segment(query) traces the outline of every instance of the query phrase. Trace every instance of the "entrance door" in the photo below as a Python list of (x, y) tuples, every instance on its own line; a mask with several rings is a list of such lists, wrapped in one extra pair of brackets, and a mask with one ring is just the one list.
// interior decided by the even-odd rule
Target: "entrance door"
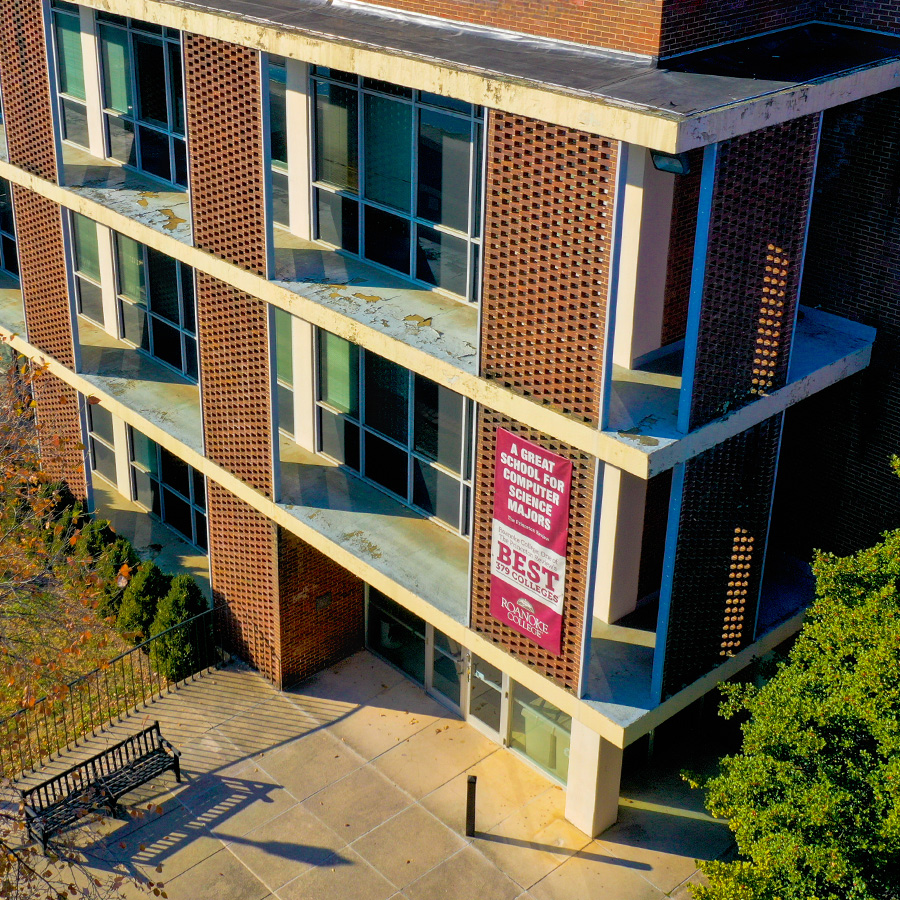
[(426, 689), (440, 701), (462, 715), (464, 680), (464, 675), (467, 666), (466, 651), (460, 644), (433, 627), (428, 625), (427, 664)]
[(486, 732), (496, 741), (505, 744), (507, 732), (507, 713), (505, 700), (507, 693), (507, 687), (504, 681), (505, 677), (501, 671), (473, 654), (471, 656), (469, 684), (470, 692), (468, 714), (471, 722)]

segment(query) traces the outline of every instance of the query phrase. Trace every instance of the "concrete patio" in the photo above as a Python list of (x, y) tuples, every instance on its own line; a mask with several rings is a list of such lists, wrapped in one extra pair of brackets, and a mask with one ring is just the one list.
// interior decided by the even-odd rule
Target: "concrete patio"
[[(564, 820), (564, 790), (448, 712), (397, 671), (363, 651), (291, 691), (282, 694), (247, 668), (231, 667), (190, 682), (105, 733), (77, 752), (84, 755), (159, 719), (164, 734), (180, 749), (185, 777), (181, 786), (166, 776), (125, 798), (130, 810), (154, 808), (139, 818), (108, 819), (81, 828), (77, 839), (98, 871), (123, 862), (133, 874), (164, 883), (169, 900), (528, 900), (653, 900), (666, 896), (688, 900), (688, 884), (697, 878), (695, 858), (714, 858), (728, 852), (732, 842), (727, 827), (705, 816), (699, 799), (670, 771), (624, 784), (619, 822), (598, 840), (591, 840)], [(478, 775), (477, 837), (464, 837), (466, 774)], [(148, 896), (130, 886), (125, 895)]]

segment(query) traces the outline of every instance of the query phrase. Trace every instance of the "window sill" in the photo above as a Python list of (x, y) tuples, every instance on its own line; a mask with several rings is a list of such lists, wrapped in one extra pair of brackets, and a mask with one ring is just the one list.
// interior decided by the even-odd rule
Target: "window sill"
[(467, 625), (469, 614), (469, 542), (422, 516), (328, 460), (304, 450), (289, 438), (280, 437), (281, 495), (279, 505), (289, 513), (347, 550), (456, 621)]

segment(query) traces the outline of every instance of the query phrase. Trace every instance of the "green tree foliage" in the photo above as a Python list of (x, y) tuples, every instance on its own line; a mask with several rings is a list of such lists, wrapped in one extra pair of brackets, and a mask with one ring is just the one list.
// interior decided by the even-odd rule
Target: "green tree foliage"
[(151, 630), (153, 636), (162, 635), (151, 647), (151, 661), (155, 669), (166, 678), (177, 682), (193, 673), (209, 662), (201, 657), (211, 645), (210, 636), (203, 633), (203, 629), (208, 629), (209, 623), (202, 621), (167, 634), (162, 634), (175, 626), (207, 610), (208, 606), (206, 599), (193, 577), (185, 574), (173, 577), (169, 591), (160, 602)]
[(98, 568), (98, 575), (100, 579), (102, 593), (98, 603), (96, 612), (102, 618), (118, 616), (124, 592), (129, 583), (131, 573), (141, 561), (129, 539), (117, 537), (107, 552)]
[(814, 563), (818, 595), (790, 655), (767, 685), (729, 685), (722, 713), (727, 717), (746, 712), (741, 753), (722, 760), (720, 774), (707, 785), (707, 805), (712, 814), (730, 819), (742, 861), (702, 865), (711, 885), (695, 890), (696, 900), (897, 900), (900, 896), (900, 569), (900, 530), (886, 533), (878, 545), (845, 558), (819, 553)]
[(151, 626), (155, 618), (159, 602), (168, 593), (171, 579), (161, 571), (154, 562), (148, 561), (141, 564), (125, 589), (123, 593), (117, 619), (117, 628), (121, 634), (136, 644), (146, 640), (150, 635)]

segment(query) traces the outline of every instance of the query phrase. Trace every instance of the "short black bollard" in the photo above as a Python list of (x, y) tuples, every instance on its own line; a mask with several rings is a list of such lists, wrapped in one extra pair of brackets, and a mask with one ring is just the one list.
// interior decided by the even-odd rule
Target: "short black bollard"
[(469, 775), (467, 783), (466, 831), (465, 832), (467, 837), (475, 837), (475, 813), (476, 791), (477, 776)]

